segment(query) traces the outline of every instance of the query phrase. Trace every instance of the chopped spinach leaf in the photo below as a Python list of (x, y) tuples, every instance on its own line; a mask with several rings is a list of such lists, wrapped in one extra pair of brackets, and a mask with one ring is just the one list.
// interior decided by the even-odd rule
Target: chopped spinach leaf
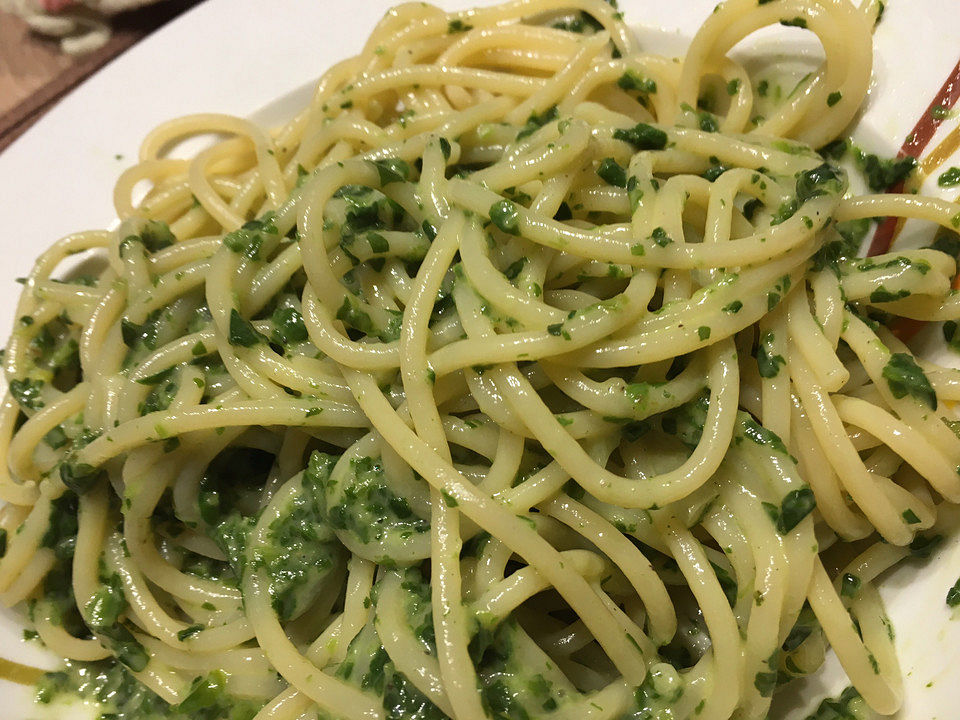
[(886, 379), (888, 387), (894, 398), (901, 399), (909, 395), (927, 406), (932, 410), (936, 410), (938, 406), (937, 396), (929, 380), (918, 365), (912, 356), (906, 353), (893, 353), (882, 371), (882, 375)]
[(246, 347), (251, 347), (257, 344), (263, 340), (263, 336), (253, 327), (252, 323), (242, 317), (234, 307), (230, 314), (228, 342), (232, 345)]
[(667, 143), (667, 134), (662, 130), (651, 125), (641, 122), (632, 128), (624, 129), (616, 129), (613, 134), (613, 138), (630, 143), (638, 150), (659, 150), (665, 148)]

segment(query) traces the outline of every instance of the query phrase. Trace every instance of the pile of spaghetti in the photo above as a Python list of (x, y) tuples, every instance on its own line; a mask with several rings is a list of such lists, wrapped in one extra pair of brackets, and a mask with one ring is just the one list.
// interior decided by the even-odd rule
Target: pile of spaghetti
[[(928, 247), (863, 259), (855, 255), (872, 217), (901, 216), (960, 226), (960, 205), (911, 195), (849, 196), (846, 174), (819, 153), (854, 119), (871, 79), (871, 31), (882, 4), (818, 0), (727, 0), (706, 20), (682, 61), (642, 53), (616, 8), (600, 0), (521, 0), (453, 15), (421, 3), (388, 12), (361, 53), (326, 72), (309, 106), (276, 133), (232, 117), (201, 115), (171, 121), (151, 134), (114, 192), (120, 229), (68, 235), (41, 256), (26, 284), (4, 362), (10, 390), (2, 410), (6, 547), (0, 566), (2, 602), (26, 604), (38, 636), (88, 687), (123, 665), (126, 692), (194, 717), (494, 719), (765, 718), (776, 689), (818, 668), (831, 645), (857, 691), (844, 700), (890, 714), (901, 703), (900, 671), (874, 579), (902, 559), (929, 551), (944, 504), (960, 500), (960, 447), (945, 402), (960, 399), (960, 373), (918, 359), (890, 330), (897, 317), (944, 321), (960, 317), (953, 257)], [(827, 59), (789, 93), (771, 93), (726, 53), (753, 30), (784, 21), (818, 36)], [(220, 139), (187, 161), (167, 152), (183, 138), (211, 132)], [(95, 273), (56, 276), (63, 260), (88, 250)], [(132, 189), (146, 179), (151, 190), (135, 205)], [(118, 703), (113, 684), (99, 697)]]

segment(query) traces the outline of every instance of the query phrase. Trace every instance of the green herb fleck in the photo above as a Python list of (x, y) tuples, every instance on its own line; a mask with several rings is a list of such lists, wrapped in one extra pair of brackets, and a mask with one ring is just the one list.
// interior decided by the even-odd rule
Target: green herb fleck
[(625, 169), (621, 166), (612, 158), (609, 157), (602, 160), (596, 172), (599, 177), (611, 185), (625, 189), (627, 181)]
[(910, 296), (910, 290), (902, 289), (896, 292), (890, 292), (881, 284), (870, 293), (869, 300), (872, 304), (883, 303), (895, 301)]
[(540, 114), (532, 113), (528, 118), (526, 123), (519, 132), (516, 139), (519, 140), (532, 134), (545, 125), (559, 118), (559, 112), (557, 106), (555, 105)]
[(928, 379), (910, 354), (904, 353), (893, 353), (883, 370), (882, 373), (894, 398), (901, 399), (909, 395), (925, 405), (929, 406), (931, 410), (936, 410), (938, 406), (937, 396)]
[(916, 159), (910, 156), (890, 159), (882, 159), (873, 154), (866, 154), (857, 148), (855, 158), (858, 166), (864, 174), (870, 189), (876, 192), (881, 192), (895, 185), (904, 180), (911, 174), (917, 163)]
[(662, 130), (646, 123), (639, 123), (632, 128), (624, 129), (616, 129), (613, 134), (613, 138), (630, 143), (639, 150), (658, 150), (662, 149), (666, 146), (668, 138), (666, 133)]
[(955, 583), (949, 590), (946, 596), (946, 604), (950, 607), (957, 607), (960, 603), (960, 578)]
[(381, 187), (382, 187), (394, 182), (401, 182), (407, 180), (410, 175), (410, 165), (405, 161), (398, 158), (386, 158), (379, 160), (371, 161), (376, 168), (378, 172)]
[(940, 175), (937, 182), (940, 187), (952, 187), (960, 184), (960, 167), (954, 167), (956, 166), (950, 168)]
[(177, 637), (181, 642), (195, 635), (205, 629), (204, 624), (193, 624), (177, 632)]
[(301, 313), (293, 306), (278, 306), (271, 317), (274, 328), (270, 339), (275, 343), (285, 346), (302, 343), (309, 339)]
[(87, 492), (100, 479), (103, 471), (86, 463), (76, 463), (67, 461), (60, 464), (60, 477), (65, 486), (79, 495)]
[(449, 21), (448, 26), (448, 33), (453, 34), (465, 32), (473, 28), (473, 26), (465, 23), (460, 19), (454, 19)]
[(665, 247), (674, 241), (669, 237), (663, 227), (656, 227), (651, 234), (651, 238), (659, 247)]
[(913, 510), (908, 508), (902, 512), (902, 517), (907, 524), (917, 524), (921, 522), (920, 518), (916, 514)]
[(257, 344), (263, 339), (250, 322), (243, 318), (237, 310), (233, 308), (230, 315), (229, 330), (228, 340), (231, 345), (249, 347)]
[(493, 204), (489, 211), (489, 216), (492, 223), (502, 231), (508, 234), (519, 235), (519, 214), (515, 204), (508, 200), (502, 200)]
[(30, 409), (39, 409), (44, 407), (44, 402), (41, 397), (41, 389), (45, 383), (43, 380), (37, 379), (26, 378), (24, 379), (14, 379), (9, 382), (9, 392), (13, 397), (23, 408)]
[(632, 90), (637, 91), (645, 95), (657, 93), (657, 85), (654, 80), (641, 77), (634, 71), (628, 68), (617, 81), (618, 86), (625, 90)]
[(859, 593), (862, 586), (862, 581), (859, 576), (849, 573), (845, 573), (841, 580), (841, 585), (840, 596), (848, 598), (855, 598)]

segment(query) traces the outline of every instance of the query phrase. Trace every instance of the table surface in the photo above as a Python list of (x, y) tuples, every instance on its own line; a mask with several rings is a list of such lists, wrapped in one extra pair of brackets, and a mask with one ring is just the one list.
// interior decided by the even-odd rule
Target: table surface
[(58, 39), (35, 34), (22, 19), (0, 10), (0, 152), (35, 122), (66, 93), (95, 71), (138, 41), (201, 0), (168, 0), (160, 3), (117, 16), (112, 22), (113, 34), (104, 47), (86, 54), (74, 56), (61, 52)]

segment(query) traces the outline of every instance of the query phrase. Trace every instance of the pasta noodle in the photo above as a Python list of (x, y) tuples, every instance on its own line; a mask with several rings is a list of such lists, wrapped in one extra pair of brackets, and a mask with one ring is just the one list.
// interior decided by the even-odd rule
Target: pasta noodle
[[(953, 231), (960, 223), (960, 205), (913, 195), (851, 195), (845, 172), (823, 151), (853, 122), (871, 79), (871, 33), (883, 3), (836, 0), (726, 0), (706, 19), (682, 61), (643, 53), (614, 5), (600, 0), (515, 0), (452, 15), (419, 2), (390, 10), (359, 53), (324, 74), (308, 107), (273, 133), (237, 118), (204, 113), (157, 127), (114, 189), (119, 228), (71, 235), (44, 252), (26, 282), (3, 363), (9, 386), (0, 417), (4, 450), (0, 600), (25, 604), (41, 640), (82, 677), (132, 676), (140, 715), (108, 692), (98, 698), (140, 718), (169, 703), (187, 717), (282, 719), (767, 718), (776, 688), (816, 671), (830, 645), (865, 704), (881, 715), (896, 711), (903, 696), (892, 634), (875, 586), (879, 575), (902, 559), (927, 553), (946, 522), (942, 506), (960, 501), (960, 445), (949, 406), (960, 397), (958, 372), (917, 358), (895, 335), (897, 317), (956, 321), (955, 258), (928, 247), (857, 258), (858, 243), (874, 215), (922, 218)], [(728, 52), (750, 32), (783, 21), (813, 33), (823, 45), (824, 64), (777, 100)], [(179, 142), (203, 134), (217, 139), (188, 160), (172, 152)], [(62, 274), (63, 263), (80, 251), (93, 257), (92, 275)]]

